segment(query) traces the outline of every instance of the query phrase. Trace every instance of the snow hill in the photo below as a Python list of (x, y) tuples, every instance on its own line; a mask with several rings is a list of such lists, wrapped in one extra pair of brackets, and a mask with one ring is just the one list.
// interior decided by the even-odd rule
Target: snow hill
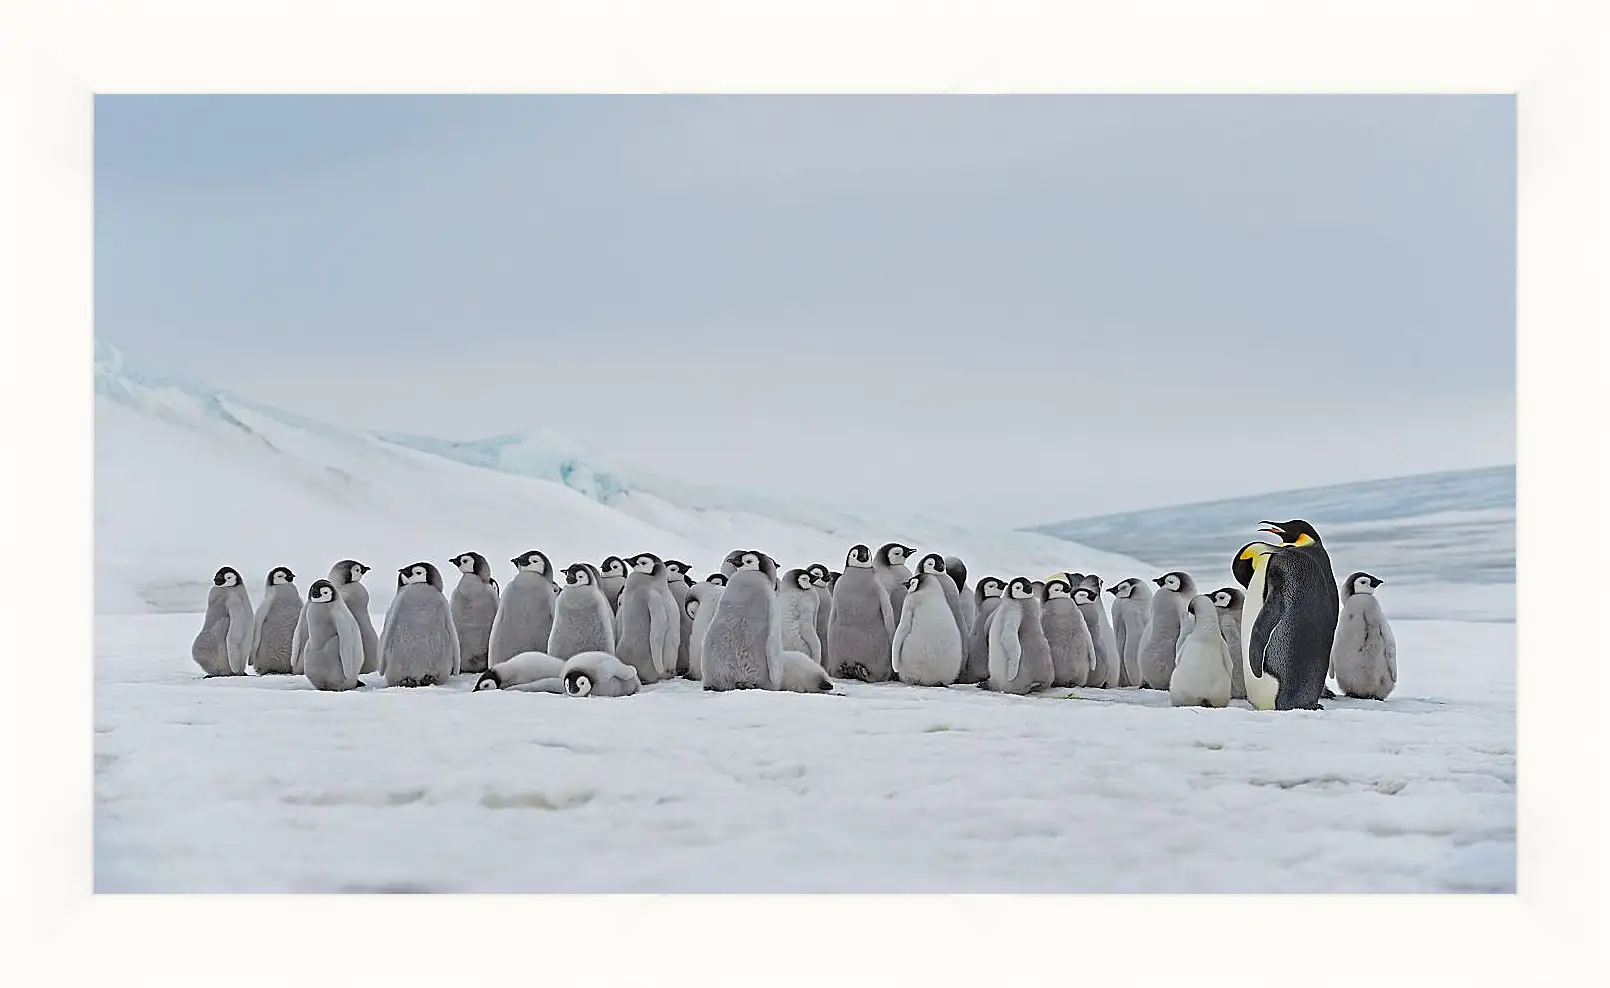
[(415, 436), (383, 436), (339, 428), (261, 403), (142, 368), (99, 340), (95, 346), (96, 611), (102, 613), (200, 611), (214, 570), (228, 564), (241, 571), (256, 598), (269, 568), (288, 564), (304, 587), (342, 557), (358, 558), (379, 570), (370, 580), (373, 606), (383, 612), (392, 592), (391, 570), (419, 559), (437, 562), (471, 549), (485, 553), (499, 576), (513, 574), (508, 558), (530, 547), (545, 550), (557, 565), (643, 551), (686, 560), (701, 577), (734, 548), (762, 548), (788, 567), (822, 560), (839, 569), (850, 544), (902, 540), (918, 548), (963, 556), (974, 574), (1039, 575), (1065, 567), (1120, 575), (1145, 569), (1133, 559), (1034, 533), (978, 531), (918, 518), (873, 518), (684, 484), (590, 464), (562, 439), (544, 431), (466, 443)]
[(1339, 578), (1361, 569), (1388, 581), (1380, 596), (1392, 617), (1514, 622), (1515, 610), (1515, 467), (1511, 465), (1280, 492), (1041, 525), (1030, 530), (1145, 559), (1160, 571), (1177, 568), (1228, 580), (1228, 560), (1238, 546), (1258, 538), (1256, 521), (1306, 518), (1322, 533)]

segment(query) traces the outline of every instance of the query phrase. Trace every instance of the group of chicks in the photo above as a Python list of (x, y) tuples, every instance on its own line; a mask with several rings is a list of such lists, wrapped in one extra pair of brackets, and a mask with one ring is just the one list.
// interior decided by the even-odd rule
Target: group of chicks
[[(469, 551), (450, 560), (461, 576), (449, 598), (437, 567), (422, 561), (398, 570), (398, 590), (377, 636), (369, 616), (364, 563), (340, 561), (299, 600), (289, 568), (273, 568), (255, 612), (237, 570), (218, 570), (192, 654), (207, 675), (300, 674), (320, 689), (343, 690), (365, 685), (360, 676), (378, 672), (387, 686), (435, 686), (460, 673), (479, 673), (475, 690), (513, 689), (585, 696), (622, 696), (667, 678), (700, 680), (706, 690), (755, 689), (831, 692), (834, 678), (942, 687), (960, 683), (1018, 695), (1055, 687), (1137, 687), (1168, 691), (1173, 705), (1222, 707), (1249, 694), (1241, 620), (1247, 591), (1230, 586), (1199, 596), (1190, 574), (1174, 570), (1149, 582), (1129, 577), (1105, 589), (1113, 598), (1110, 619), (1099, 576), (1064, 571), (1044, 579), (983, 577), (971, 590), (963, 560), (930, 552), (909, 566), (916, 550), (895, 541), (873, 551), (864, 544), (849, 549), (842, 572), (820, 563), (781, 572), (774, 558), (758, 550), (735, 550), (702, 582), (692, 583), (688, 564), (646, 553), (554, 569), (546, 554), (533, 549), (511, 558), (517, 573), (505, 588), (493, 577), (485, 556)], [(1348, 586), (1372, 591), (1381, 581), (1356, 573)], [(1233, 569), (1244, 589), (1254, 583), (1249, 568)]]

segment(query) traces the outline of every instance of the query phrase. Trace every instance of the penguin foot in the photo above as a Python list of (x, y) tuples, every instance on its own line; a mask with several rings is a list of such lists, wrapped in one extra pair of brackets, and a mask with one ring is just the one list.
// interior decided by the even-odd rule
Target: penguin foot
[(409, 688), (414, 688), (420, 686), (421, 682), (411, 677), (406, 677), (399, 680), (396, 684), (398, 687)]
[(430, 673), (418, 679), (418, 685), (424, 687), (437, 685), (438, 681), (436, 677)]
[(1336, 694), (1329, 688), (1327, 687), (1323, 689), (1321, 696), (1322, 699), (1331, 699), (1336, 697)]

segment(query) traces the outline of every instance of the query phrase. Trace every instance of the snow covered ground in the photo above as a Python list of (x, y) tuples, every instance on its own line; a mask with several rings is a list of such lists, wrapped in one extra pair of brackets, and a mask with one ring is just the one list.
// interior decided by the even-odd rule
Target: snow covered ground
[(1401, 622), (1397, 627), (1404, 681), (1389, 702), (1328, 701), (1325, 712), (1170, 709), (1162, 692), (1075, 690), (1019, 699), (965, 687), (841, 684), (842, 695), (702, 692), (693, 682), (659, 683), (628, 699), (581, 699), (522, 692), (471, 693), (469, 675), (446, 688), (318, 693), (301, 676), (201, 680), (187, 653), (198, 616), (101, 616), (96, 625), (95, 854), (97, 891), (1032, 892), (1159, 891), (1514, 891), (1515, 879), (1514, 625), (1497, 623)]
[(356, 433), (133, 368), (115, 351), (96, 345), (95, 876), (98, 891), (715, 891), (1513, 891), (1515, 882), (1515, 636), (1512, 622), (1405, 620), (1382, 591), (1399, 640), (1402, 683), (1387, 704), (1332, 700), (1324, 713), (1170, 710), (1162, 694), (1123, 690), (1013, 699), (974, 690), (842, 684), (838, 695), (706, 694), (689, 682), (660, 683), (631, 698), (582, 700), (530, 693), (470, 693), (471, 676), (443, 688), (320, 694), (299, 676), (204, 680), (188, 656), (212, 571), (228, 563), (245, 573), (255, 603), (270, 566), (291, 565), (304, 588), (344, 555), (377, 567), (370, 585), (377, 627), (390, 599), (394, 567), (476, 548), (506, 578), (515, 552), (540, 547), (559, 563), (646, 550), (683, 558), (704, 574), (732, 547), (763, 547), (788, 565), (841, 561), (849, 543), (894, 540), (966, 557), (976, 577), (1075, 569), (1114, 577), (1155, 574), (1157, 566), (1041, 533), (976, 531), (919, 518), (873, 519), (601, 469), (537, 433), (470, 444)]

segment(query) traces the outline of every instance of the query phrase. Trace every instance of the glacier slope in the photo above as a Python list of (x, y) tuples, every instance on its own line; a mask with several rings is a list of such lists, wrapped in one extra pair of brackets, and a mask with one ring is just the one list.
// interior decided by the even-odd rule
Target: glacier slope
[[(894, 540), (966, 558), (975, 574), (1039, 575), (1065, 567), (1124, 574), (1142, 569), (1135, 560), (1031, 533), (975, 531), (918, 519), (861, 519), (849, 514), (771, 503), (772, 516), (712, 489), (667, 483), (653, 491), (620, 485), (603, 491), (574, 482), (590, 468), (571, 459), (561, 479), (419, 448), (338, 428), (246, 399), (140, 369), (108, 345), (97, 343), (95, 371), (96, 612), (201, 610), (211, 575), (221, 564), (239, 568), (257, 599), (262, 575), (275, 565), (290, 565), (304, 588), (340, 557), (357, 558), (378, 569), (369, 586), (374, 607), (382, 612), (393, 594), (393, 570), (422, 558), (443, 565), (449, 556), (471, 549), (487, 555), (499, 577), (513, 574), (507, 558), (530, 547), (544, 550), (557, 565), (647, 550), (691, 563), (699, 577), (715, 568), (732, 548), (762, 548), (789, 566), (821, 561), (839, 569), (850, 544)], [(689, 498), (681, 503), (659, 492), (668, 490)]]

